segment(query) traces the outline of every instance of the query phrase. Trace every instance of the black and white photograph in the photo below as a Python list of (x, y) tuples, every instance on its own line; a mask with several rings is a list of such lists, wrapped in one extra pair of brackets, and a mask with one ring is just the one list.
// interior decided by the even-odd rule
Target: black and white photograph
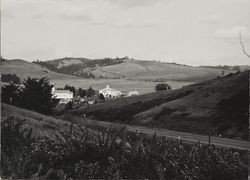
[(249, 107), (250, 39), (250, 0), (75, 0), (1, 0), (0, 66), (1, 158), (0, 179), (6, 180), (10, 179), (91, 180), (244, 180), (250, 179)]

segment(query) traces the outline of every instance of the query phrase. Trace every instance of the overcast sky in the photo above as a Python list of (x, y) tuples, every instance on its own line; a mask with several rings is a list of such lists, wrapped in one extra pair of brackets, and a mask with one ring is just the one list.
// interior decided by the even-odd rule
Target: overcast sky
[(2, 56), (6, 58), (18, 58), (28, 60), (45, 60), (64, 57), (85, 57), (89, 58), (118, 57), (128, 56), (136, 59), (157, 60), (195, 65), (246, 64), (250, 66), (250, 59), (243, 54), (239, 41), (239, 33), (240, 29), (242, 33), (242, 38), (248, 52), (250, 53), (250, 0), (2, 0), (1, 3), (2, 22), (1, 29)]

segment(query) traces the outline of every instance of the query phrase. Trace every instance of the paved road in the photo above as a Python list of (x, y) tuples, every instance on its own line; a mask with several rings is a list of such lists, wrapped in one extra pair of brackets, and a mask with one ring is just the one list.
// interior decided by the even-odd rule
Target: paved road
[[(201, 135), (183, 132), (166, 130), (165, 129), (151, 128), (146, 127), (129, 125), (117, 123), (106, 122), (102, 121), (88, 120), (81, 121), (87, 124), (92, 124), (99, 125), (105, 127), (113, 126), (117, 126), (121, 127), (126, 126), (127, 130), (133, 132), (139, 132), (147, 134), (152, 135), (155, 133), (160, 136), (164, 136), (164, 137), (177, 139), (179, 137), (183, 140), (185, 141), (197, 143), (199, 141), (203, 144), (208, 144), (209, 139), (208, 136)], [(250, 150), (250, 145), (249, 141), (236, 140), (225, 138), (215, 137), (211, 137), (210, 142), (210, 143), (215, 145), (218, 146), (229, 148), (233, 148), (241, 150)]]

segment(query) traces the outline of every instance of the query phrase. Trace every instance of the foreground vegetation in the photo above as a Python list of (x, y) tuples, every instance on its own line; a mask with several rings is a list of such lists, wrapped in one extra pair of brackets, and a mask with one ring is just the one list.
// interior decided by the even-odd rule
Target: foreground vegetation
[(198, 144), (194, 145), (187, 145), (180, 142), (154, 136), (144, 136), (140, 134), (127, 133), (125, 129), (115, 129), (111, 128), (103, 129), (91, 130), (83, 126), (76, 126), (72, 124), (63, 128), (52, 136), (33, 136), (32, 129), (26, 127), (26, 121), (10, 117), (1, 122), (1, 131), (2, 143), (1, 154), (2, 158), (1, 163), (1, 177), (18, 179), (29, 178), (66, 179), (72, 178), (91, 179), (173, 179), (247, 179), (247, 160), (242, 159), (243, 152), (235, 152), (232, 150), (216, 148), (215, 146), (207, 146)]

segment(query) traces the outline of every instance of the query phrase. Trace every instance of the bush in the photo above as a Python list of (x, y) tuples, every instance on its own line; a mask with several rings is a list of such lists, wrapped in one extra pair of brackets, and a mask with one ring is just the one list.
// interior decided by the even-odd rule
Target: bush
[(16, 84), (20, 84), (20, 78), (15, 74), (2, 74), (2, 79), (1, 77), (2, 82), (7, 82)]
[(78, 91), (78, 95), (81, 97), (85, 97), (86, 95), (86, 90), (81, 88), (79, 88)]
[(87, 88), (86, 95), (87, 97), (91, 97), (95, 95), (95, 90), (90, 86), (88, 90)]
[(2, 102), (9, 104), (16, 105), (17, 107), (20, 103), (20, 96), (21, 88), (19, 86), (12, 83), (11, 83), (7, 85), (2, 86), (1, 94)]
[(171, 86), (167, 84), (162, 84), (164, 83), (160, 84), (157, 84), (155, 87), (156, 92), (157, 91), (166, 90), (170, 90), (171, 88)]

